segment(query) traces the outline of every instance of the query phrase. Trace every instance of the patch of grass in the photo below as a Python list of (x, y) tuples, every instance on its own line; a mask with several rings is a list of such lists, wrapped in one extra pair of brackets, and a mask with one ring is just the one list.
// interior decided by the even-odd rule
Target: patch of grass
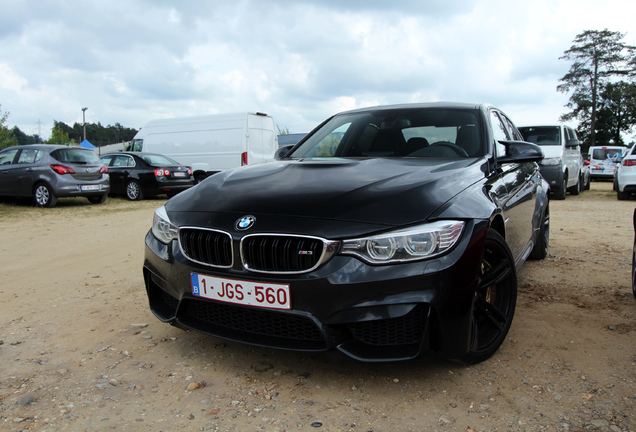
[(114, 197), (109, 197), (104, 204), (90, 204), (86, 198), (59, 198), (55, 207), (51, 208), (40, 208), (35, 206), (32, 199), (16, 199), (4, 198), (0, 199), (0, 221), (6, 221), (20, 219), (30, 219), (37, 218), (43, 215), (55, 216), (60, 219), (81, 216), (89, 217), (107, 212), (120, 212), (135, 211), (141, 209), (154, 209), (161, 206), (167, 201), (167, 197), (163, 196), (149, 198), (141, 201), (129, 201), (124, 198)]

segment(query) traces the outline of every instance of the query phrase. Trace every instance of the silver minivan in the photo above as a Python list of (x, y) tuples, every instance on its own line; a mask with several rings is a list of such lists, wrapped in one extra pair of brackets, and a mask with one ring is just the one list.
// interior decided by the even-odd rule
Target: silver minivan
[(550, 185), (550, 189), (556, 199), (564, 200), (568, 191), (572, 195), (577, 195), (584, 189), (585, 181), (582, 169), (582, 162), (579, 139), (574, 129), (565, 125), (554, 124), (550, 125), (524, 126), (518, 128), (525, 140), (539, 145), (543, 151), (545, 157), (540, 163), (540, 172)]
[(33, 197), (35, 204), (40, 207), (54, 207), (58, 197), (85, 197), (92, 203), (97, 204), (102, 203), (106, 200), (110, 187), (108, 172), (107, 168), (92, 150), (82, 148), (57, 145), (36, 144), (10, 147), (0, 151), (0, 196)]

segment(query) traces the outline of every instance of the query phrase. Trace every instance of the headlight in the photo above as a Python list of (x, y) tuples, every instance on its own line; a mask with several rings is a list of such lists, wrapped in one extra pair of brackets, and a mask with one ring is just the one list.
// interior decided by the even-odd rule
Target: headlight
[(429, 258), (442, 254), (452, 248), (460, 237), (464, 226), (464, 222), (458, 221), (441, 221), (396, 231), (376, 236), (343, 241), (342, 253), (357, 256), (370, 263), (377, 264), (403, 262)]
[(172, 240), (177, 239), (178, 235), (178, 228), (171, 223), (164, 207), (163, 206), (155, 210), (153, 221), (152, 231), (155, 237), (162, 242), (168, 245)]
[(542, 165), (551, 166), (558, 165), (561, 163), (561, 159), (559, 158), (545, 158), (540, 162)]

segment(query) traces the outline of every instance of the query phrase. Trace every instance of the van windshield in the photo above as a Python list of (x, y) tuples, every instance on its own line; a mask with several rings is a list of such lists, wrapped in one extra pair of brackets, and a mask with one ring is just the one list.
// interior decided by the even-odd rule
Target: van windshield
[(560, 126), (543, 126), (541, 127), (520, 127), (518, 128), (525, 140), (525, 141), (537, 144), (543, 146), (557, 146), (561, 145), (560, 132)]

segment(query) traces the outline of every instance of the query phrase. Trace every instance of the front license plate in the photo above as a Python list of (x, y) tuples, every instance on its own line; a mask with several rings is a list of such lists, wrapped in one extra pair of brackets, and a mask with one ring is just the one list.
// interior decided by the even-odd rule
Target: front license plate
[(83, 185), (80, 187), (82, 191), (90, 191), (99, 190), (100, 185)]
[(257, 282), (228, 279), (191, 273), (191, 277), (192, 291), (193, 295), (223, 302), (267, 308), (274, 309), (291, 310), (291, 305), (289, 284), (282, 284), (263, 283)]

